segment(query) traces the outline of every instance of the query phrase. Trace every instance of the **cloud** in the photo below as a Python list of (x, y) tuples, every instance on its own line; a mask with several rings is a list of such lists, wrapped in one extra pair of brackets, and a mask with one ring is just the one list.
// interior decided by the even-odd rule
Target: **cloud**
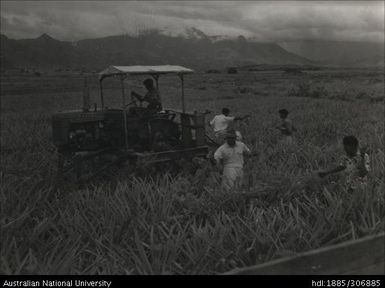
[(195, 27), (210, 35), (220, 35), (237, 36), (241, 34), (247, 37), (251, 37), (259, 41), (274, 41), (274, 42), (311, 39), (365, 41), (384, 41), (384, 1), (325, 1), (321, 2), (311, 1), (248, 1), (244, 2), (236, 1), (129, 1), (125, 2), (115, 1), (63, 1), (59, 2), (49, 1), (2, 1), (1, 18), (1, 32), (12, 38), (33, 38), (45, 33), (62, 40), (74, 40), (115, 35), (125, 33), (136, 33), (140, 30), (155, 28), (163, 29), (171, 33), (180, 33), (189, 27)]

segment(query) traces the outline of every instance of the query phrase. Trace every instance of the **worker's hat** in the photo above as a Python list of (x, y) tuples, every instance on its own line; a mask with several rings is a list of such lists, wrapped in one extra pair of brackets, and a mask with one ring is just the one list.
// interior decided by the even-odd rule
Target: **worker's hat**
[(228, 131), (227, 132), (225, 138), (228, 139), (228, 138), (232, 138), (236, 139), (237, 135), (236, 137), (236, 132), (234, 130), (230, 130)]

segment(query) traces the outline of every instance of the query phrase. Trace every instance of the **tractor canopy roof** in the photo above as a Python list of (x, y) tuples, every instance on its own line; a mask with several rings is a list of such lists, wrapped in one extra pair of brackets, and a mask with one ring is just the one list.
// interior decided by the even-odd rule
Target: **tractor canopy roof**
[(106, 77), (114, 76), (119, 75), (148, 75), (171, 74), (175, 74), (180, 75), (192, 73), (195, 71), (181, 66), (169, 65), (162, 65), (160, 66), (110, 66), (106, 69), (99, 73), (99, 80), (103, 80)]

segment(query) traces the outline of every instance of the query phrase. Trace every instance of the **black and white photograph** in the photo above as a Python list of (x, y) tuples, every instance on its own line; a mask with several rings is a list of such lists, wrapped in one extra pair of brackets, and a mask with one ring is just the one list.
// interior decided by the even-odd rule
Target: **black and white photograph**
[[(118, 287), (106, 278), (36, 278), (32, 276), (193, 275), (311, 275), (384, 275), (385, 180), (384, 115), (384, 1), (38, 1), (0, 0), (1, 9), (0, 186), (0, 271), (3, 287)], [(384, 287), (381, 278), (309, 278), (306, 287)]]

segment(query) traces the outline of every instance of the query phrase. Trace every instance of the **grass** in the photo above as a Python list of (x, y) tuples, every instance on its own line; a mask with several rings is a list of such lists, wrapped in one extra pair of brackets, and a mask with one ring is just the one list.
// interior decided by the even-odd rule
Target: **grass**
[[(258, 157), (249, 159), (245, 165), (246, 190), (257, 195), (257, 201), (248, 203), (236, 193), (222, 191), (219, 186), (220, 175), (208, 165), (203, 165), (193, 176), (183, 172), (176, 176), (166, 174), (143, 178), (134, 177), (130, 169), (117, 170), (115, 176), (107, 181), (96, 181), (82, 188), (66, 186), (54, 187), (57, 155), (51, 140), (50, 114), (61, 109), (72, 109), (81, 105), (81, 78), (40, 76), (38, 85), (32, 79), (19, 77), (17, 86), (10, 78), (2, 78), (1, 149), (1, 220), (0, 272), (4, 274), (212, 274), (259, 263), (332, 244), (377, 233), (384, 230), (384, 106), (356, 94), (369, 91), (376, 97), (383, 95), (383, 87), (371, 85), (378, 75), (371, 72), (338, 72), (334, 78), (327, 73), (304, 73), (300, 75), (266, 72), (191, 76), (186, 81), (187, 106), (203, 110), (207, 108), (217, 111), (224, 106), (229, 106), (235, 114), (251, 114), (252, 118), (238, 127), (245, 137), (245, 142), (259, 153)], [(367, 188), (349, 193), (341, 184), (341, 179), (330, 179), (322, 182), (314, 176), (314, 172), (335, 163), (342, 152), (341, 139), (346, 134), (355, 134), (371, 154), (371, 171)], [(287, 149), (281, 146), (276, 132), (277, 110), (284, 107), (291, 111), (291, 117), (298, 130), (296, 149)], [(305, 80), (311, 80), (310, 90), (324, 85), (328, 91), (328, 97), (286, 97), (291, 84), (298, 85)], [(161, 80), (162, 96), (166, 106), (178, 106), (179, 85), (171, 80)], [(345, 94), (352, 97), (351, 101), (330, 97), (337, 94), (338, 83), (347, 79), (353, 83)], [(111, 102), (119, 103), (119, 87), (111, 83), (106, 94), (113, 95)], [(96, 82), (91, 82), (93, 100), (97, 98)], [(55, 86), (49, 81), (56, 78)]]

